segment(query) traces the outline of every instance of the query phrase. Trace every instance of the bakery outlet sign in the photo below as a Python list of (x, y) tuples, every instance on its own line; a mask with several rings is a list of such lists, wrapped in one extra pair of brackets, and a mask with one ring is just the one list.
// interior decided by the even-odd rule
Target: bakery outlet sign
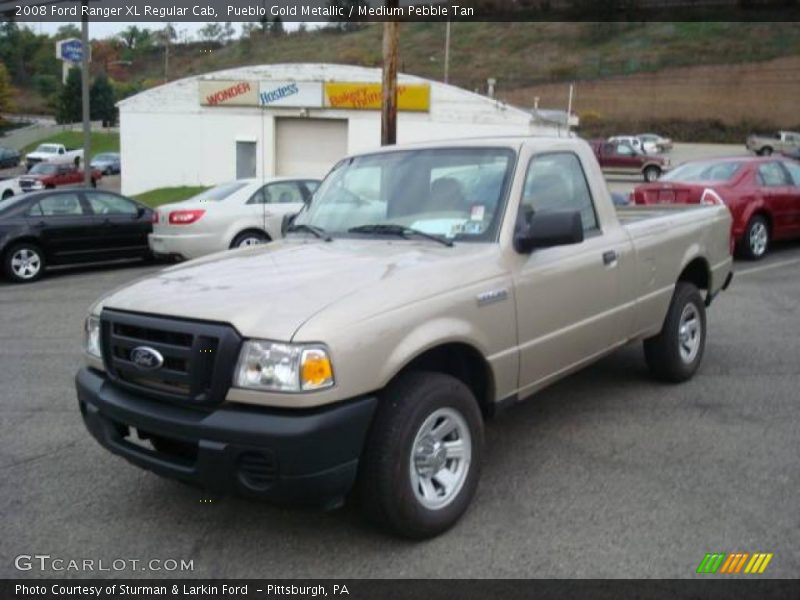
[[(199, 101), (202, 106), (247, 106), (301, 108), (328, 108), (354, 110), (377, 110), (381, 109), (382, 87), (380, 83), (292, 81), (268, 81), (200, 80), (199, 85)], [(399, 84), (398, 89), (398, 110), (407, 111), (427, 112), (430, 108), (430, 86), (426, 84)]]

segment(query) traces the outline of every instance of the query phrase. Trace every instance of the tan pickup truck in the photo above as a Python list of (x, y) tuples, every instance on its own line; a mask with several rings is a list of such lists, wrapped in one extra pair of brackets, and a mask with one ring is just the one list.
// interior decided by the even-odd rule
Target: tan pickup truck
[(86, 322), (86, 366), (76, 375), (79, 406), (88, 429), (105, 448), (148, 470), (219, 491), (230, 491), (283, 503), (337, 505), (350, 493), (368, 515), (401, 535), (420, 538), (436, 535), (454, 524), (466, 509), (476, 489), (483, 458), (483, 420), (624, 345), (643, 340), (648, 365), (656, 377), (676, 383), (691, 378), (701, 364), (706, 340), (706, 308), (731, 279), (730, 213), (712, 193), (702, 205), (615, 210), (591, 147), (577, 139), (499, 138), (391, 148), (342, 160), (324, 180), (311, 205), (289, 225), (286, 239), (268, 245), (225, 252), (169, 268), (108, 294), (92, 307)]
[(762, 156), (769, 156), (775, 153), (786, 153), (798, 148), (800, 148), (800, 133), (784, 131), (780, 131), (771, 135), (763, 135), (755, 134), (748, 137), (746, 144), (748, 150)]

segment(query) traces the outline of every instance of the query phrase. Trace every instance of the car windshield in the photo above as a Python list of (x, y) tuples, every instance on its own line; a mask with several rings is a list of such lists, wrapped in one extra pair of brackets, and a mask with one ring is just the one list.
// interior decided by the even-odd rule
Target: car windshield
[(50, 175), (56, 173), (58, 167), (55, 165), (44, 163), (38, 163), (32, 167), (29, 173), (34, 174), (39, 174)]
[(112, 161), (116, 160), (116, 155), (112, 154), (99, 154), (94, 157), (95, 162), (96, 161)]
[(350, 230), (376, 225), (388, 225), (414, 229), (419, 232), (444, 238), (471, 241), (494, 241), (502, 218), (507, 189), (515, 160), (515, 154), (510, 148), (445, 148), (410, 150), (369, 155), (347, 159), (336, 166), (317, 190), (310, 208), (297, 217), (295, 224), (318, 228), (330, 235), (361, 235)]
[(187, 202), (218, 202), (224, 200), (237, 191), (243, 188), (248, 183), (240, 181), (236, 181), (218, 185), (196, 195), (190, 198)]
[(713, 181), (718, 182), (729, 181), (740, 169), (745, 164), (740, 161), (728, 161), (724, 162), (701, 162), (687, 163), (678, 167), (661, 177), (661, 181), (702, 182), (709, 182)]
[(54, 145), (47, 144), (39, 145), (36, 150), (37, 152), (46, 153), (58, 153), (58, 146)]

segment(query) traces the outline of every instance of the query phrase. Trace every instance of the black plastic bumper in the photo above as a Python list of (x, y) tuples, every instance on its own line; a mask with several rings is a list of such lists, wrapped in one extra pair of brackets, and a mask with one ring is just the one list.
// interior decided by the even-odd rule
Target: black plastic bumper
[[(100, 372), (84, 367), (76, 376), (77, 395), (84, 421), (89, 431), (105, 448), (139, 466), (164, 476), (190, 482), (219, 493), (233, 493), (262, 498), (279, 503), (331, 505), (339, 501), (351, 488), (356, 476), (358, 460), (376, 404), (375, 397), (365, 397), (324, 409), (310, 410), (284, 410), (224, 406), (212, 411), (202, 411), (156, 401), (116, 388)], [(149, 443), (136, 442), (133, 430)]]

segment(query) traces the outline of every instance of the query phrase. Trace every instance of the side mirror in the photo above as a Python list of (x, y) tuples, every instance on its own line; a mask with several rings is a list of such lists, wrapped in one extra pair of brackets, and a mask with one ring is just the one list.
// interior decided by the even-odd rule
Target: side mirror
[(585, 239), (580, 211), (559, 211), (556, 212), (533, 213), (528, 223), (524, 225), (515, 233), (514, 246), (518, 252), (527, 254), (538, 248), (542, 248), (580, 243)]
[(282, 220), (281, 227), (281, 235), (285, 236), (289, 229), (293, 224), (297, 214), (285, 214)]
[(144, 216), (148, 210), (145, 208), (137, 205), (136, 218), (140, 218)]

